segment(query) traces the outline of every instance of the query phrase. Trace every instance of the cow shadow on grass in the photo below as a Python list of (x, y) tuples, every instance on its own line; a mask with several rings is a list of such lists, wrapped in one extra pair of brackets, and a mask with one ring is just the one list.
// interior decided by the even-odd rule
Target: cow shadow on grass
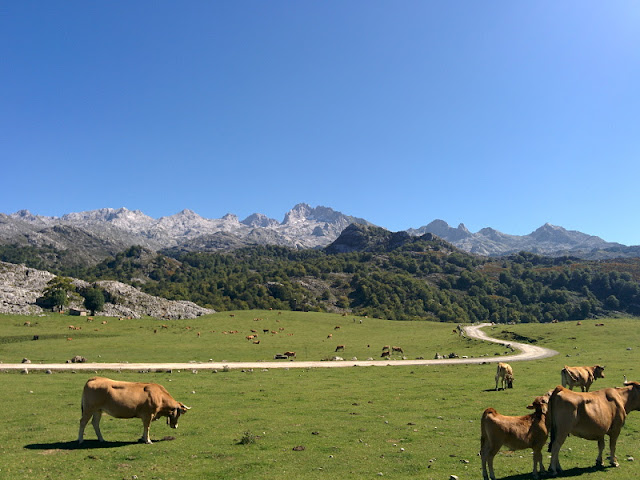
[[(550, 478), (556, 478), (560, 479), (563, 478), (578, 477), (584, 474), (597, 472), (601, 472), (609, 468), (614, 468), (612, 467), (600, 467), (593, 466), (589, 467), (576, 467), (564, 470), (557, 475), (559, 476), (552, 476), (547, 472), (541, 473), (539, 478), (543, 479)], [(530, 473), (513, 475), (501, 477), (501, 480), (531, 480), (532, 476), (530, 471)]]
[[(138, 444), (142, 444), (142, 441), (109, 441), (101, 442), (97, 440), (85, 440), (82, 444), (78, 444), (77, 440), (72, 440), (74, 441), (43, 443), (38, 443), (28, 444), (24, 446), (25, 449), (34, 450), (79, 450), (102, 449), (115, 448)], [(174, 438), (168, 437), (152, 440), (155, 443), (172, 440)]]

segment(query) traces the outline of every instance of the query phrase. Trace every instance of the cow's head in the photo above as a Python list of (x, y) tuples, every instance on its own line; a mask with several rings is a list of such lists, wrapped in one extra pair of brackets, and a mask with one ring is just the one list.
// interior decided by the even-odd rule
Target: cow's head
[(627, 412), (635, 410), (640, 410), (640, 383), (632, 381), (626, 381), (626, 374), (624, 377), (624, 387), (631, 387), (628, 394), (627, 400), (625, 405), (625, 409)]
[(547, 413), (548, 405), (548, 401), (551, 393), (544, 394), (546, 395), (536, 397), (531, 404), (526, 407), (526, 408), (534, 410), (538, 413), (545, 414)]
[(594, 377), (595, 379), (600, 378), (604, 378), (604, 366), (596, 365), (594, 368)]
[(513, 388), (513, 382), (514, 378), (512, 374), (510, 374), (506, 373), (504, 378), (507, 388)]
[(180, 415), (185, 413), (191, 408), (181, 403), (176, 407), (171, 409), (167, 415), (167, 424), (172, 428), (178, 428), (178, 422)]

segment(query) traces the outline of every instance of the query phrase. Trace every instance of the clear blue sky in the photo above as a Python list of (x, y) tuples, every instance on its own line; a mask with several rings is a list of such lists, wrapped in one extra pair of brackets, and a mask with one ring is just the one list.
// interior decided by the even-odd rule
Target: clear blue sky
[(104, 207), (138, 209), (157, 219), (190, 208), (206, 218), (219, 218), (229, 212), (243, 218), (256, 211), (280, 220), (298, 202), (327, 206), (395, 231), (422, 226), (437, 218), (455, 226), (462, 221), (473, 232), (488, 225), (509, 234), (527, 234), (547, 222), (629, 245), (640, 244), (639, 200), (640, 156), (640, 4), (636, 1), (401, 1), (129, 1), (0, 1), (0, 148), (1, 164), (0, 213), (27, 209), (39, 215), (55, 215)]

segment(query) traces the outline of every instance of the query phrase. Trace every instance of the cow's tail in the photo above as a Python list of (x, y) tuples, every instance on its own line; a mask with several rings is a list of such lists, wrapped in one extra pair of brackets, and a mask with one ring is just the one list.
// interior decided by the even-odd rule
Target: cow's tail
[(487, 421), (486, 419), (489, 415), (497, 413), (495, 409), (491, 408), (487, 408), (483, 413), (481, 421), (481, 452), (485, 451), (484, 450), (484, 445), (485, 445), (487, 441), (487, 437), (486, 428), (485, 426)]
[[(556, 436), (556, 428), (554, 416), (554, 405), (556, 402), (557, 397), (559, 393), (562, 388), (561, 386), (557, 386), (552, 393), (550, 397), (548, 403), (548, 407), (545, 422), (549, 436), (549, 441), (548, 452), (551, 452)], [(564, 376), (564, 369), (563, 374)]]

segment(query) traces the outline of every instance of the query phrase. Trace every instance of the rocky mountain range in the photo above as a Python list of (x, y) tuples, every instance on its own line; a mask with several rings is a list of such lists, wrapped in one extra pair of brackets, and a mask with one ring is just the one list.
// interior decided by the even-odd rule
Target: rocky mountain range
[(487, 256), (495, 256), (506, 255), (522, 251), (551, 256), (569, 255), (584, 258), (599, 259), (632, 256), (638, 256), (640, 248), (636, 247), (628, 247), (618, 243), (608, 242), (598, 237), (575, 231), (567, 230), (562, 227), (547, 223), (528, 235), (519, 236), (506, 234), (491, 228), (484, 228), (475, 233), (470, 232), (462, 223), (455, 229), (442, 220), (436, 220), (420, 228), (406, 230), (410, 235), (422, 235), (426, 233), (432, 233), (449, 242), (461, 249), (470, 253)]
[[(228, 214), (219, 219), (205, 218), (190, 210), (184, 210), (174, 215), (154, 219), (138, 210), (104, 208), (97, 210), (65, 214), (59, 217), (35, 215), (25, 209), (11, 214), (0, 214), (0, 245), (30, 246), (71, 252), (78, 262), (96, 263), (133, 245), (140, 245), (156, 251), (218, 251), (253, 245), (279, 245), (301, 249), (326, 247), (336, 240), (349, 224), (374, 226), (366, 220), (344, 214), (323, 206), (313, 207), (302, 203), (294, 206), (280, 222), (257, 212), (240, 221), (235, 214)], [(509, 235), (487, 227), (473, 234), (462, 224), (455, 229), (440, 219), (427, 225), (401, 233), (419, 237), (429, 232), (465, 251), (480, 255), (495, 256), (524, 251), (554, 256), (571, 255), (586, 258), (604, 258), (640, 256), (640, 247), (630, 247), (606, 241), (601, 238), (547, 224), (525, 236)]]

